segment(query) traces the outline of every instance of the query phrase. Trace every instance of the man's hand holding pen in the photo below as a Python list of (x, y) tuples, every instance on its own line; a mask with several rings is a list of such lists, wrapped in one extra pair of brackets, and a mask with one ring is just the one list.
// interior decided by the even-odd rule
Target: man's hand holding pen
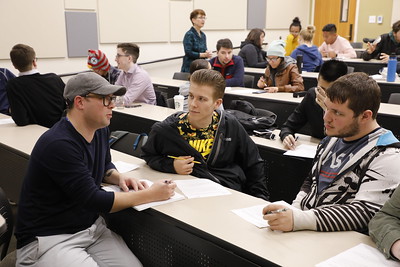
[(277, 230), (286, 232), (293, 231), (293, 214), (292, 210), (282, 205), (275, 204), (271, 204), (263, 208), (263, 218), (268, 221), (271, 230)]
[(296, 148), (296, 144), (298, 139), (298, 136), (294, 137), (294, 136), (290, 134), (288, 135), (284, 138), (283, 143), (286, 149), (293, 150)]

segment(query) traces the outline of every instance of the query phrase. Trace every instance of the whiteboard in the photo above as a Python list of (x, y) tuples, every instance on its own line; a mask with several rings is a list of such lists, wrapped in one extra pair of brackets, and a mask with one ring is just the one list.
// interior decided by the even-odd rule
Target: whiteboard
[[(202, 9), (206, 12), (207, 20), (203, 29), (204, 30), (242, 30), (246, 29), (247, 23), (247, 1), (241, 0), (231, 0), (227, 1), (215, 0), (194, 0), (194, 9)], [(221, 38), (225, 38), (222, 35)]]
[(153, 0), (149, 1), (137, 0), (116, 0), (112, 1), (108, 0), (98, 0), (98, 15), (100, 34), (100, 43), (137, 42), (169, 42), (169, 27), (170, 23), (169, 18), (169, 1), (161, 0)]
[(9, 53), (11, 49), (15, 44), (20, 43), (26, 44), (34, 48), (38, 58), (53, 58), (66, 56), (66, 33), (64, 15), (64, 0), (43, 0), (37, 1), (15, 0), (0, 0), (0, 25), (2, 25), (0, 47), (0, 59), (9, 59)]

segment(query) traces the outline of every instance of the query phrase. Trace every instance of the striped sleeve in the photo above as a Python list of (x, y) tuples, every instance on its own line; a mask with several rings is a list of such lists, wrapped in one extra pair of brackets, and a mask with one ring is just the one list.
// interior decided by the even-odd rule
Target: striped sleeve
[(381, 207), (381, 205), (369, 202), (353, 201), (351, 204), (335, 205), (328, 207), (316, 209), (314, 211), (317, 221), (317, 231), (343, 231), (356, 230), (358, 231), (367, 229), (368, 224), (370, 220), (374, 215)]

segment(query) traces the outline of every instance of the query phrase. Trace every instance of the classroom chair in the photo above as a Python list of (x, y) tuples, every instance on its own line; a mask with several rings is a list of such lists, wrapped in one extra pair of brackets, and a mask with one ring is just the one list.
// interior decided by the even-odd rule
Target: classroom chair
[(388, 101), (389, 104), (400, 104), (400, 93), (391, 93)]
[(249, 75), (245, 74), (244, 77), (244, 87), (249, 88), (254, 88), (254, 77), (253, 75)]
[(180, 72), (175, 72), (173, 76), (173, 79), (180, 80), (188, 81), (189, 79), (190, 73)]
[(146, 133), (133, 133), (125, 131), (113, 131), (110, 135), (109, 143), (111, 148), (124, 153), (140, 158), (142, 151), (142, 147), (147, 141), (148, 137)]

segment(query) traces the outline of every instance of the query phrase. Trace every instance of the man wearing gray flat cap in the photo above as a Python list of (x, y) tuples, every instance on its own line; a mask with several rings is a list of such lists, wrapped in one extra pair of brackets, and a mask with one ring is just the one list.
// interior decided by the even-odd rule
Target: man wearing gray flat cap
[[(68, 105), (67, 115), (39, 138), (31, 154), (27, 173), (21, 190), (16, 231), (17, 243), (17, 266), (142, 266), (140, 262), (129, 249), (121, 237), (109, 230), (99, 213), (114, 212), (143, 203), (168, 199), (173, 195), (176, 184), (157, 181), (150, 188), (146, 183), (119, 173), (111, 161), (110, 149), (108, 144), (109, 132), (108, 126), (115, 106), (115, 97), (126, 93), (125, 87), (109, 84), (107, 80), (94, 73), (85, 73), (77, 75), (69, 80), (65, 88), (64, 95)], [(101, 182), (119, 185), (123, 192), (107, 192), (100, 189)]]

